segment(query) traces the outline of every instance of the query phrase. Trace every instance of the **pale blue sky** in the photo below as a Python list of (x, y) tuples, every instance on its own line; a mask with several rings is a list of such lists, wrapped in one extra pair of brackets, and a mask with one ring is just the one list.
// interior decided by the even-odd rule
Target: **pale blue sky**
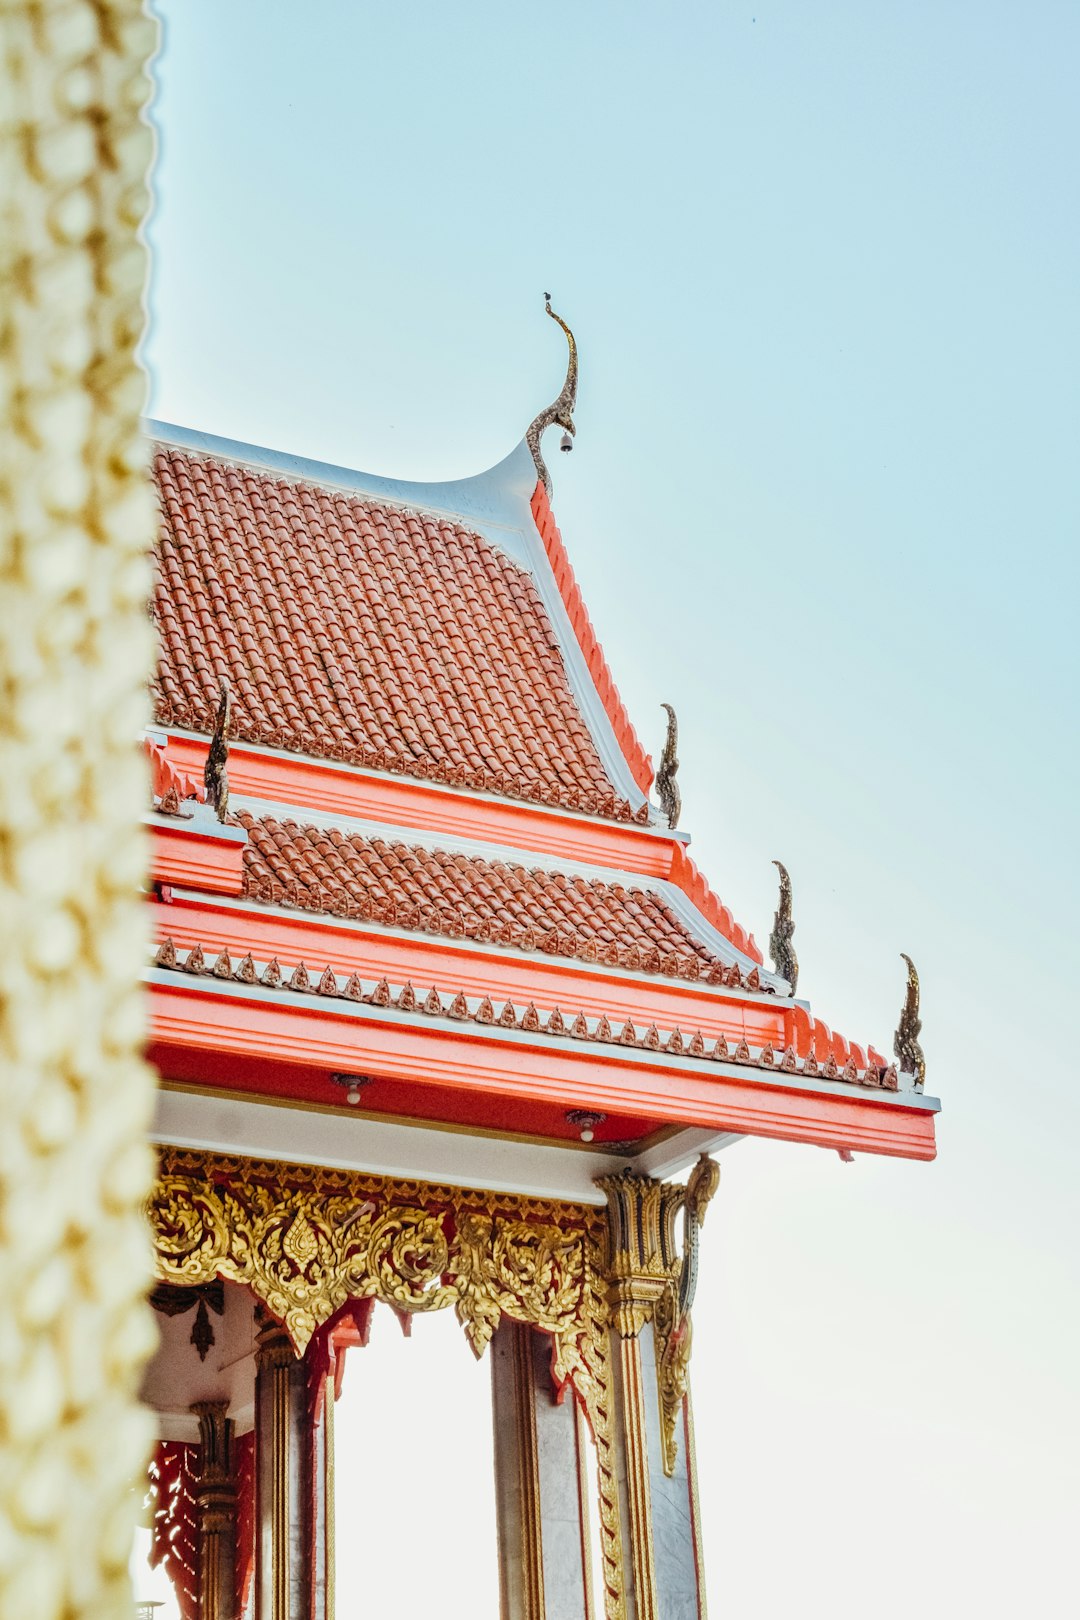
[(775, 902), (773, 856), (793, 871), (803, 989), (829, 1023), (887, 1049), (902, 991), (902, 948), (921, 968), (930, 1089), (944, 1098), (938, 1163), (927, 1168), (747, 1142), (731, 1150), (707, 1229), (694, 1370), (711, 1600), (716, 1613), (754, 1620), (794, 1613), (844, 1620), (1067, 1613), (1076, 1581), (1065, 1556), (1080, 1504), (1077, 1305), (1076, 762), (1080, 207), (1078, 184), (1080, 8), (1071, 0), (711, 4), (283, 4), (165, 0), (152, 306), (153, 413), (170, 421), (379, 473), (421, 478), (471, 474), (502, 458), (561, 383), (565, 349), (541, 307), (546, 287), (576, 330), (583, 359), (574, 456), (554, 456), (555, 510), (597, 629), (637, 726), (655, 752), (665, 699), (680, 711), (684, 822), (713, 885), (764, 943)]

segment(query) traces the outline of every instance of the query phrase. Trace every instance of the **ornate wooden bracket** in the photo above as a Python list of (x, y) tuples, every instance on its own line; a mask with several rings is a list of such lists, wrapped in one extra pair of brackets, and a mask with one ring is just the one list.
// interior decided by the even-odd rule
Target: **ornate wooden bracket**
[[(664, 1471), (670, 1476), (675, 1470), (677, 1421), (688, 1386), (692, 1333), (691, 1311), (697, 1282), (699, 1235), (707, 1207), (719, 1184), (719, 1166), (703, 1155), (685, 1186), (659, 1182), (630, 1170), (600, 1180), (608, 1198), (610, 1303), (613, 1327), (623, 1338), (636, 1337), (650, 1320), (654, 1329)], [(681, 1255), (674, 1234), (679, 1210), (684, 1212), (684, 1240)]]

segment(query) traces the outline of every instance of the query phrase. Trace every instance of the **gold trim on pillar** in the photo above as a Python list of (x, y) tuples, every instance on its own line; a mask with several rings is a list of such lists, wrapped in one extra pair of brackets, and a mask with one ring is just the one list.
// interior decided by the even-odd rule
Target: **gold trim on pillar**
[(512, 1330), (514, 1389), (514, 1402), (518, 1443), (517, 1448), (522, 1550), (522, 1586), (525, 1620), (544, 1620), (545, 1606), (542, 1549), (542, 1518), (532, 1358), (531, 1330), (516, 1323)]
[(585, 1418), (579, 1403), (575, 1403), (575, 1442), (578, 1478), (578, 1502), (585, 1598), (585, 1620), (597, 1620), (596, 1601), (593, 1580), (592, 1557), (592, 1538), (590, 1518), (591, 1483), (587, 1460), (587, 1448), (590, 1442)]
[[(262, 1616), (260, 1620), (289, 1620), (290, 1585), (289, 1576), (290, 1497), (289, 1482), (290, 1418), (290, 1376), (295, 1357), (290, 1340), (279, 1324), (260, 1307), (255, 1315), (258, 1325), (255, 1358), (259, 1377), (269, 1381), (271, 1471), (270, 1498), (272, 1565), (272, 1609), (270, 1617)], [(265, 1433), (258, 1432), (256, 1444), (264, 1443)]]
[(323, 1451), (324, 1471), (323, 1484), (325, 1536), (325, 1579), (324, 1620), (335, 1620), (336, 1598), (336, 1522), (335, 1499), (335, 1416), (336, 1382), (334, 1373), (326, 1374), (323, 1392), (324, 1447)]
[(644, 1391), (638, 1336), (621, 1337), (618, 1346), (624, 1395), (623, 1413), (632, 1562), (639, 1620), (654, 1620), (658, 1613), (653, 1541), (652, 1506), (644, 1407)]
[(707, 1613), (706, 1588), (702, 1541), (702, 1531), (692, 1398), (688, 1389), (685, 1406), (685, 1429), (686, 1433), (687, 1469), (691, 1509), (694, 1555), (698, 1594), (698, 1620), (708, 1620)]
[[(699, 1236), (707, 1207), (719, 1184), (719, 1166), (703, 1154), (686, 1185), (662, 1183), (629, 1169), (599, 1180), (608, 1197), (610, 1304), (613, 1327), (623, 1340), (635, 1339), (649, 1320), (653, 1323), (656, 1351), (657, 1392), (660, 1414), (663, 1469), (672, 1476), (677, 1456), (677, 1426), (688, 1384), (692, 1337), (691, 1309), (697, 1282)], [(680, 1255), (674, 1233), (678, 1211), (684, 1212), (684, 1244)]]

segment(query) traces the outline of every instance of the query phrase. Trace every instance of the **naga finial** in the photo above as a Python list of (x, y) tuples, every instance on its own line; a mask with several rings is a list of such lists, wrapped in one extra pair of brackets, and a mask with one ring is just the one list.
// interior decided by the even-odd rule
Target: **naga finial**
[(665, 742), (659, 766), (656, 773), (655, 784), (661, 808), (667, 819), (670, 828), (676, 828), (681, 812), (681, 794), (676, 781), (679, 764), (677, 755), (678, 727), (675, 711), (671, 705), (664, 703), (660, 706), (667, 712), (668, 720)]
[(907, 983), (905, 1000), (894, 1039), (894, 1053), (899, 1062), (902, 1072), (913, 1074), (916, 1085), (921, 1088), (925, 1080), (926, 1066), (924, 1054), (918, 1038), (923, 1024), (919, 1015), (920, 997), (920, 987), (918, 974), (910, 957), (905, 953), (900, 953), (907, 967)]
[(795, 929), (792, 910), (792, 888), (789, 873), (782, 862), (774, 859), (773, 864), (777, 867), (780, 875), (780, 887), (779, 900), (769, 944), (774, 970), (788, 982), (792, 996), (796, 993), (798, 980), (799, 964), (792, 942)]
[(557, 399), (536, 417), (527, 430), (526, 440), (539, 475), (549, 496), (552, 488), (550, 474), (542, 455), (540, 445), (541, 436), (548, 426), (557, 425), (564, 429), (561, 450), (570, 451), (576, 430), (572, 415), (576, 404), (578, 372), (578, 357), (576, 341), (569, 325), (551, 308), (550, 293), (545, 292), (545, 312), (560, 325), (566, 336), (569, 349), (568, 368), (563, 388)]
[(229, 728), (231, 713), (231, 698), (228, 683), (222, 679), (214, 728), (204, 769), (204, 779), (207, 801), (216, 810), (219, 821), (224, 822), (228, 814), (229, 788), (227, 769)]

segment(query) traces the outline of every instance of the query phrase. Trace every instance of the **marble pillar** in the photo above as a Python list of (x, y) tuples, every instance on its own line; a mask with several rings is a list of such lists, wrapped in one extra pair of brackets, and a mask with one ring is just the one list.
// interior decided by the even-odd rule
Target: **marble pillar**
[(557, 1403), (550, 1373), (550, 1339), (520, 1324), (503, 1321), (491, 1344), (500, 1571), (500, 1620), (592, 1620), (587, 1509), (583, 1489), (586, 1475), (580, 1451), (582, 1437), (572, 1394)]

